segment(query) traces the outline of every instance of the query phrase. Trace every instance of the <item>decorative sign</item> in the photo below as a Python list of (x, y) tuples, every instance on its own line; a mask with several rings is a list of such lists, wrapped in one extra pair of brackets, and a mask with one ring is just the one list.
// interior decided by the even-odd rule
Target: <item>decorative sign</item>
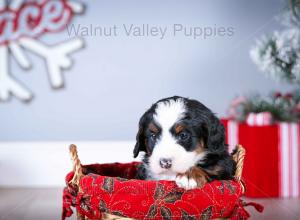
[(24, 51), (27, 50), (38, 55), (45, 59), (51, 84), (53, 88), (61, 88), (64, 83), (62, 74), (62, 70), (70, 68), (72, 64), (71, 60), (68, 55), (82, 48), (84, 44), (82, 39), (77, 38), (55, 45), (49, 46), (42, 43), (37, 39), (44, 34), (58, 32), (64, 30), (75, 14), (81, 14), (84, 10), (84, 4), (70, 0), (10, 0), (8, 5), (5, 0), (0, 0), (0, 101), (7, 101), (12, 95), (23, 101), (28, 101), (32, 99), (33, 94), (26, 88), (11, 76), (9, 66), (10, 57), (13, 57), (24, 70), (31, 69), (32, 65)]

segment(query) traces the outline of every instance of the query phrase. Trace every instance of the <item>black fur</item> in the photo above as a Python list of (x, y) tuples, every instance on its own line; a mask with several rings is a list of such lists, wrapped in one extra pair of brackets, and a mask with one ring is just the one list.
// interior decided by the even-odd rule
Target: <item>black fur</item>
[[(200, 167), (207, 172), (210, 180), (221, 179), (225, 180), (233, 178), (236, 165), (232, 158), (229, 154), (227, 145), (225, 143), (225, 131), (223, 126), (212, 111), (199, 102), (195, 100), (190, 99), (177, 96), (172, 97), (160, 100), (151, 106), (151, 108), (144, 113), (139, 122), (139, 130), (136, 137), (136, 144), (134, 150), (134, 157), (137, 157), (140, 151), (146, 152), (141, 166), (140, 166), (137, 178), (142, 179), (147, 179), (147, 169), (145, 168), (148, 163), (148, 159), (152, 151), (156, 141), (152, 139), (151, 134), (148, 128), (150, 123), (154, 123), (153, 116), (158, 103), (163, 102), (168, 102), (171, 100), (183, 99), (187, 110), (183, 118), (180, 122), (186, 125), (186, 131), (188, 138), (186, 139), (178, 137), (178, 143), (188, 151), (194, 151), (199, 143), (200, 139), (204, 144), (204, 149), (208, 155), (200, 163), (194, 165)], [(154, 138), (159, 138), (159, 133), (158, 135)], [(158, 130), (159, 126), (157, 126)]]

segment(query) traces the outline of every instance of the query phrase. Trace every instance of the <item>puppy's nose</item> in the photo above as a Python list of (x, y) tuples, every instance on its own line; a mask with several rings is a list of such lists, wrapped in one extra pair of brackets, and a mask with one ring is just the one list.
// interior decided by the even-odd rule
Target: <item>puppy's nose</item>
[(167, 169), (171, 168), (172, 164), (172, 160), (168, 158), (161, 158), (159, 162), (161, 167)]

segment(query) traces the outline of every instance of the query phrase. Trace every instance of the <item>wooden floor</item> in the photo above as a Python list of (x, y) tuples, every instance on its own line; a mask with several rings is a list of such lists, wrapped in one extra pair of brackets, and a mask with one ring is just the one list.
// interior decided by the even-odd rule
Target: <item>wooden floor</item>
[[(59, 220), (60, 218), (62, 202), (61, 197), (62, 189), (0, 189), (0, 220)], [(265, 210), (264, 213), (258, 213), (251, 207), (247, 208), (252, 217), (249, 219), (259, 219), (274, 220), (278, 219), (289, 220), (300, 220), (300, 199), (261, 199), (255, 200), (246, 198), (245, 201), (255, 201), (265, 206)], [(75, 218), (69, 218), (73, 220)]]

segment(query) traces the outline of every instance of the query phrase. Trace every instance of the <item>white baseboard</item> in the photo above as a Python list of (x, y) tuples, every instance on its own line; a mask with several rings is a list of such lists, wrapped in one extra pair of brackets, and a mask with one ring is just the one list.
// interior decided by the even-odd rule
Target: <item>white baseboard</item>
[[(0, 142), (0, 187), (60, 187), (65, 184), (64, 179), (66, 175), (72, 168), (69, 154), (68, 147), (71, 142)], [(83, 164), (96, 163), (119, 162), (128, 162), (133, 161), (133, 152), (134, 142), (128, 141), (108, 142), (76, 142), (80, 159)]]

